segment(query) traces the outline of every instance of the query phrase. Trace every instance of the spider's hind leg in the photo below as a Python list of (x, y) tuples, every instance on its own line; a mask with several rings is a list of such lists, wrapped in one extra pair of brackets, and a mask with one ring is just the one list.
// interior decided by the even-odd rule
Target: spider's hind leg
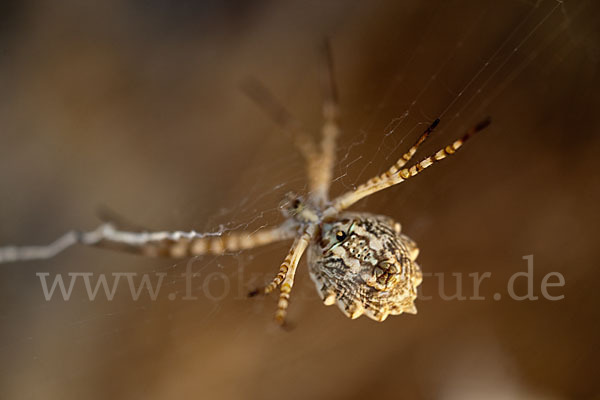
[(275, 316), (276, 321), (282, 325), (285, 323), (291, 292), (294, 284), (295, 274), (300, 260), (314, 234), (315, 226), (311, 225), (301, 236), (297, 237), (280, 267), (277, 275), (264, 288), (251, 291), (248, 295), (251, 297), (260, 293), (267, 294), (271, 293), (278, 287), (280, 287), (280, 292), (277, 310)]
[(424, 170), (453, 154), (468, 140), (475, 134), (486, 128), (490, 123), (490, 118), (488, 117), (472, 127), (459, 139), (446, 146), (430, 156), (425, 158), (408, 168), (402, 168), (409, 161), (421, 142), (422, 143), (437, 124), (438, 119), (428, 128), (413, 147), (385, 172), (370, 179), (353, 190), (345, 193), (335, 199), (332, 206), (325, 212), (328, 214), (338, 212), (347, 208), (361, 199), (392, 186), (403, 182), (417, 175)]
[(282, 325), (284, 324), (287, 313), (291, 291), (293, 287), (296, 270), (301, 257), (308, 245), (314, 233), (314, 227), (314, 226), (297, 239), (291, 249), (288, 255), (289, 259), (289, 268), (281, 285), (277, 312), (276, 310), (275, 318), (278, 323)]

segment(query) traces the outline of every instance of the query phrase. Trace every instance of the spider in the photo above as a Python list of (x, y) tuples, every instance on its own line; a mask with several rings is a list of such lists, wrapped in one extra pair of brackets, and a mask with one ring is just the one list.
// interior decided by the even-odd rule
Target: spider
[(252, 232), (228, 232), (217, 236), (200, 232), (166, 231), (154, 232), (121, 230), (113, 223), (103, 223), (97, 229), (86, 232), (70, 231), (48, 246), (0, 247), (0, 263), (26, 260), (50, 258), (74, 244), (79, 244), (130, 251), (147, 256), (161, 256), (180, 258), (250, 249), (279, 241), (293, 240), (293, 244), (274, 278), (262, 288), (252, 291), (249, 295), (268, 294), (279, 288), (279, 297), (275, 319), (282, 324), (285, 320), (296, 273), (301, 257), (307, 252), (309, 273), (325, 306), (336, 304), (347, 317), (354, 319), (364, 315), (376, 321), (383, 321), (389, 316), (405, 313), (416, 314), (417, 287), (422, 283), (422, 272), (416, 261), (419, 251), (415, 242), (401, 232), (401, 225), (389, 217), (367, 213), (345, 211), (353, 204), (368, 196), (409, 179), (441, 160), (454, 153), (474, 134), (485, 128), (490, 122), (489, 117), (468, 130), (463, 137), (409, 167), (406, 166), (423, 143), (439, 123), (438, 118), (426, 129), (410, 149), (385, 172), (370, 179), (355, 188), (330, 200), (329, 193), (335, 157), (335, 142), (340, 133), (338, 122), (339, 110), (330, 48), (326, 43), (324, 50), (326, 68), (322, 68), (322, 78), (324, 90), (322, 138), (318, 144), (303, 131), (283, 106), (279, 104), (268, 90), (256, 81), (249, 80), (242, 85), (248, 95), (289, 135), (306, 162), (309, 188), (307, 198), (289, 193), (280, 206), (286, 221), (273, 228), (265, 228)]

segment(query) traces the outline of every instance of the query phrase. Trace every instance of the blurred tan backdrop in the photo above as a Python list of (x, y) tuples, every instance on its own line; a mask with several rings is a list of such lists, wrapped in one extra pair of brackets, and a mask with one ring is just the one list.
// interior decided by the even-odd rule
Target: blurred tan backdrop
[[(473, 296), (471, 273), (492, 272), (479, 291), (485, 300), (445, 301), (440, 295), (436, 276), (425, 278), (423, 293), (433, 298), (417, 302), (419, 315), (392, 317), (380, 325), (364, 318), (349, 321), (336, 309), (322, 306), (302, 262), (290, 308), (291, 330), (283, 331), (272, 323), (275, 298), (244, 299), (245, 292), (272, 277), (288, 248), (287, 242), (244, 253), (198, 259), (192, 263), (194, 301), (184, 301), (186, 261), (157, 260), (79, 247), (48, 261), (1, 265), (0, 397), (7, 399), (202, 398), (212, 399), (397, 398), (465, 399), (472, 398), (591, 398), (597, 396), (598, 322), (598, 129), (600, 48), (597, 4), (592, 1), (440, 1), (220, 2), (103, 1), (3, 1), (0, 12), (0, 243), (47, 243), (68, 229), (92, 229), (97, 223), (96, 208), (106, 205), (139, 225), (154, 229), (253, 229), (279, 221), (278, 203), (286, 192), (305, 190), (303, 162), (287, 138), (239, 90), (240, 81), (249, 76), (262, 80), (315, 135), (320, 127), (319, 57), (316, 48), (325, 35), (331, 39), (343, 116), (334, 194), (350, 188), (390, 165), (429, 122), (443, 113), (440, 128), (421, 154), (428, 154), (461, 134), (462, 129), (490, 114), (493, 125), (454, 157), (405, 184), (371, 197), (354, 208), (394, 216), (421, 247), (420, 263), (425, 273), (444, 273), (446, 294), (456, 292), (452, 274), (462, 274), (464, 295)], [(44, 301), (38, 273), (168, 273), (156, 302), (143, 295), (134, 302), (122, 283), (113, 301), (88, 299), (82, 284), (76, 285), (71, 300)], [(507, 282), (514, 273), (527, 270), (526, 255), (534, 255), (534, 287), (538, 301), (514, 301), (507, 296)], [(549, 290), (563, 301), (541, 299), (540, 285), (545, 274), (555, 271), (565, 276), (565, 286)], [(525, 280), (517, 280), (517, 293), (527, 291)]]

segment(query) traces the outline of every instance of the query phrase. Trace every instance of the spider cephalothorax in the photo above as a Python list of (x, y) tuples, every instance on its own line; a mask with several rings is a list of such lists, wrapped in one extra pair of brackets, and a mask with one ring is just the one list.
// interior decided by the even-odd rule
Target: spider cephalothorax
[(400, 232), (400, 225), (387, 217), (363, 213), (352, 213), (344, 211), (363, 198), (416, 176), (420, 172), (457, 151), (468, 138), (488, 125), (489, 118), (471, 128), (463, 137), (409, 167), (404, 167), (440, 121), (436, 119), (405, 154), (385, 172), (372, 178), (361, 185), (333, 199), (329, 199), (329, 189), (332, 182), (335, 156), (335, 140), (339, 134), (337, 97), (333, 79), (333, 72), (329, 47), (325, 46), (328, 69), (323, 70), (326, 97), (323, 108), (324, 123), (321, 142), (317, 143), (302, 130), (300, 126), (263, 86), (254, 81), (248, 81), (244, 86), (246, 91), (292, 138), (307, 164), (309, 194), (306, 201), (300, 196), (288, 195), (281, 205), (285, 221), (276, 227), (244, 232), (227, 232), (216, 234), (177, 231), (173, 232), (130, 232), (118, 229), (109, 222), (90, 232), (69, 232), (48, 246), (0, 247), (0, 262), (50, 258), (75, 243), (131, 251), (145, 255), (177, 258), (244, 250), (279, 241), (295, 239), (275, 278), (262, 288), (251, 292), (269, 294), (279, 287), (280, 291), (276, 318), (280, 323), (284, 322), (297, 268), (304, 252), (308, 249), (308, 261), (309, 271), (326, 305), (337, 304), (347, 317), (356, 318), (363, 314), (377, 321), (383, 321), (389, 314), (416, 313), (414, 302), (417, 296), (416, 291), (422, 280), (421, 271), (415, 260), (419, 252), (414, 242)]
[(415, 260), (418, 250), (414, 242), (400, 232), (400, 225), (389, 218), (365, 213), (340, 213), (336, 219), (323, 222), (313, 242), (308, 250), (308, 262), (310, 275), (326, 305), (337, 304), (345, 315), (354, 319), (364, 314), (377, 321), (384, 321), (389, 314), (396, 315), (405, 312), (416, 314), (414, 302), (417, 295), (416, 291), (422, 280), (422, 274)]

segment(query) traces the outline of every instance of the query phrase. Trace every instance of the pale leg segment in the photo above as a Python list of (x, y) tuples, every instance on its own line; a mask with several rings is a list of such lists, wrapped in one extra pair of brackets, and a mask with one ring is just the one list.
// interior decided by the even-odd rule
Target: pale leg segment
[(87, 232), (70, 231), (49, 245), (37, 246), (12, 246), (0, 247), (0, 263), (44, 259), (49, 259), (76, 244), (126, 251), (151, 256), (160, 256), (178, 258), (208, 254), (219, 255), (229, 251), (236, 251), (248, 249), (279, 241), (291, 239), (297, 234), (295, 227), (288, 222), (274, 228), (265, 228), (252, 232), (201, 233), (193, 231), (129, 232), (116, 229), (112, 224), (103, 224), (93, 231)]

